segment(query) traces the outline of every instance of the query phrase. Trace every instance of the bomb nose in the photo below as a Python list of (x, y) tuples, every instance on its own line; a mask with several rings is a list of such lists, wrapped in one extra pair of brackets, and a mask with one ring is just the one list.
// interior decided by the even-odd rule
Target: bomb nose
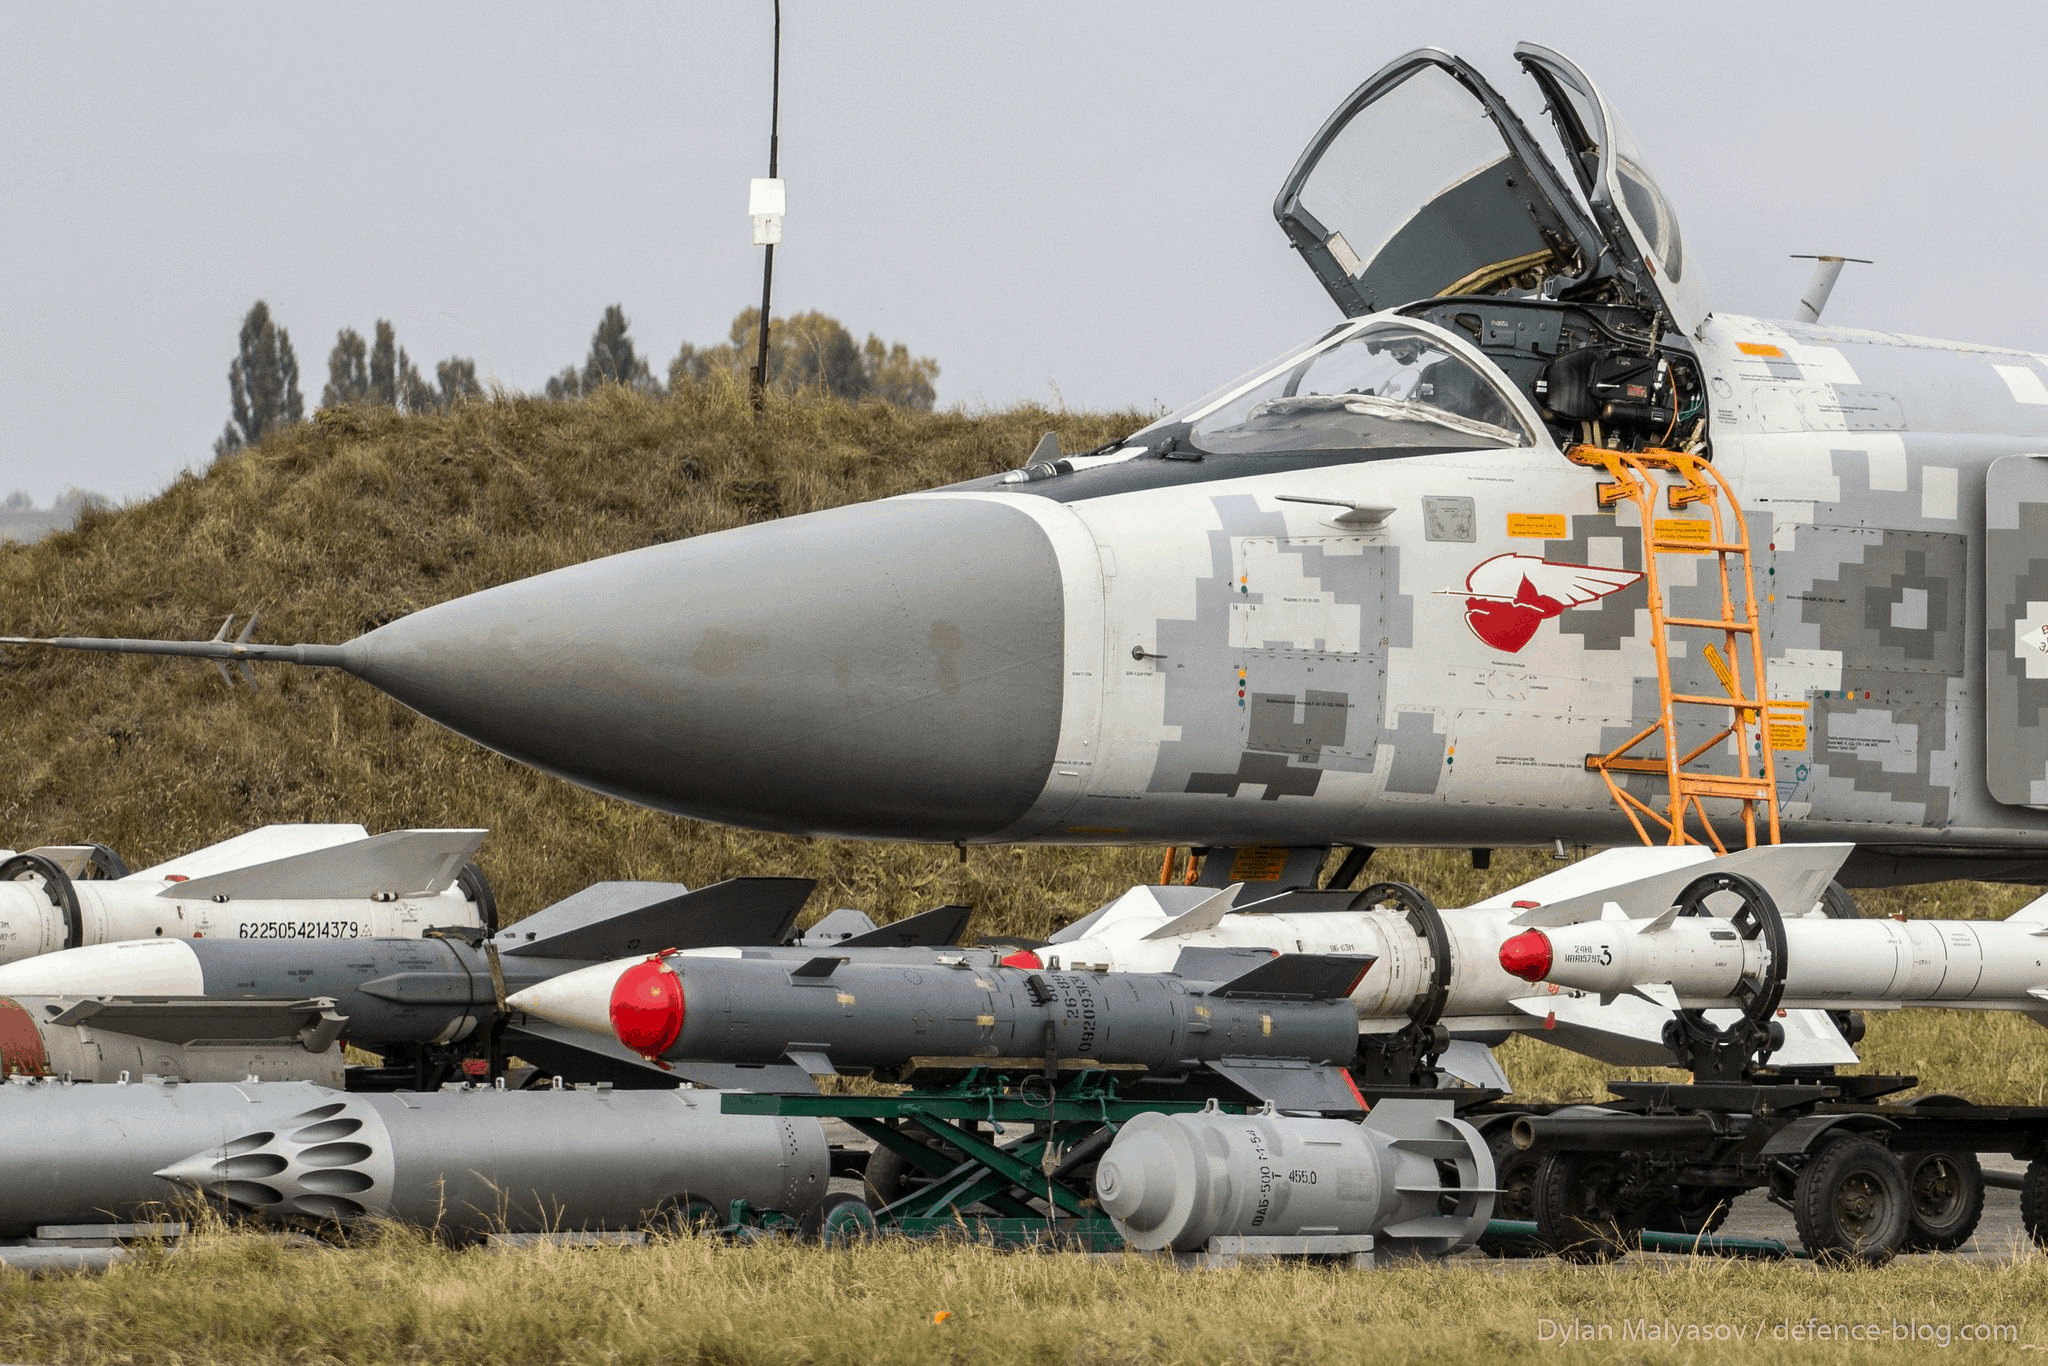
[(1499, 953), (1500, 966), (1509, 974), (1531, 982), (1541, 981), (1548, 976), (1552, 965), (1552, 946), (1547, 936), (1539, 930), (1530, 929), (1509, 939), (1502, 944)]
[(1027, 513), (1000, 501), (939, 495), (906, 497), (779, 520), (613, 556), (459, 598), (388, 624), (343, 647), (343, 667), (423, 714), (505, 755), (604, 793), (693, 818), (792, 833), (934, 840), (973, 839), (998, 832), (1028, 812), (1050, 776), (1059, 733), (1065, 640), (1062, 581), (1050, 538)]

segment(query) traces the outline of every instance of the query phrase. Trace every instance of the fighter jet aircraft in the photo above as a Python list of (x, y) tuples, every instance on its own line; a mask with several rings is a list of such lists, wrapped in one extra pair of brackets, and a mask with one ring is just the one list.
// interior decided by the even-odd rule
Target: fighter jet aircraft
[(1359, 87), (1320, 129), (1280, 188), (1275, 217), (1345, 320), (1237, 382), (1099, 450), (1069, 455), (1050, 442), (1011, 474), (643, 549), (497, 587), (412, 614), (340, 646), (56, 639), (55, 645), (339, 667), (481, 744), (590, 788), (694, 818), (807, 834), (947, 842), (1179, 843), (1213, 848), (1203, 882), (1305, 885), (1333, 845), (1855, 841), (1851, 885), (1955, 877), (2048, 880), (2048, 572), (2031, 550), (2048, 528), (2048, 355), (1721, 314), (1643, 153), (1593, 80), (1562, 55), (1527, 43), (1515, 49), (1565, 150), (1563, 174), (1475, 67), (1435, 48), (1404, 55)]

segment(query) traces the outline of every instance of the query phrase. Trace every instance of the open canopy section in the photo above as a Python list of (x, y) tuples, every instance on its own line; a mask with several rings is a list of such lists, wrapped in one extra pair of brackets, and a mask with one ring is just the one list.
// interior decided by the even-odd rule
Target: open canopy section
[(1615, 253), (1614, 271), (1644, 303), (1659, 302), (1677, 330), (1691, 335), (1711, 311), (1696, 264), (1689, 259), (1674, 211), (1646, 165), (1635, 139), (1596, 86), (1578, 66), (1560, 54), (1532, 43), (1518, 44), (1514, 54), (1541, 89), (1576, 178), (1596, 221)]
[(1430, 47), (1398, 58), (1358, 88), (1324, 125), (1292, 170), (1275, 203), (1275, 216), (1345, 314), (1353, 317), (1437, 295), (1538, 291), (1552, 278), (1575, 284), (1591, 275), (1602, 255), (1600, 235), (1517, 117), (1476, 71), (1454, 55)]

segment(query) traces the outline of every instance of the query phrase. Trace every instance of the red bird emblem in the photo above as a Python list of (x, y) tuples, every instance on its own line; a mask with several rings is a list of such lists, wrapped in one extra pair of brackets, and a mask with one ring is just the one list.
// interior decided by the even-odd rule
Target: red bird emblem
[(1505, 653), (1518, 653), (1533, 636), (1541, 622), (1630, 586), (1644, 576), (1638, 571), (1556, 562), (1530, 555), (1510, 553), (1492, 557), (1472, 569), (1466, 579), (1466, 621), (1476, 636), (1486, 644)]

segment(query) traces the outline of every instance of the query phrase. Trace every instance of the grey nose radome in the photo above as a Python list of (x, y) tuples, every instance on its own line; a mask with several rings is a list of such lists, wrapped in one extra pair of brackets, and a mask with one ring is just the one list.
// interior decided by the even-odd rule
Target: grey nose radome
[(693, 818), (790, 833), (932, 840), (975, 839), (1016, 821), (1040, 794), (1053, 760), (1059, 726), (1064, 637), (1060, 574), (1048, 537), (1026, 514), (998, 502), (912, 497), (825, 511), (625, 553), (483, 591), (401, 618), (342, 647), (342, 667), (428, 717), (510, 757), (596, 790)]

